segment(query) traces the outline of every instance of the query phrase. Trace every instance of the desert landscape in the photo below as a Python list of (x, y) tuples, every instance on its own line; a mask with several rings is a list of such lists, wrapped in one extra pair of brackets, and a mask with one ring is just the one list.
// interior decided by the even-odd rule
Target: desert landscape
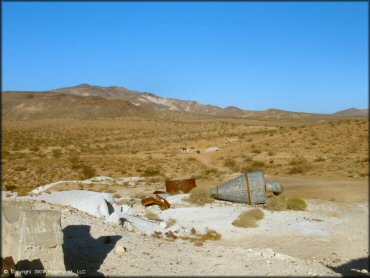
[[(136, 275), (305, 275), (315, 276), (369, 275), (368, 255), (368, 180), (369, 176), (368, 133), (368, 110), (350, 109), (332, 114), (312, 114), (271, 109), (262, 111), (248, 111), (233, 107), (220, 108), (191, 101), (163, 98), (151, 93), (136, 92), (122, 87), (102, 87), (84, 84), (76, 86), (43, 92), (2, 92), (2, 198), (4, 207), (17, 207), (35, 210), (55, 210), (61, 212), (64, 261), (60, 262), (73, 275), (81, 276), (102, 274), (107, 276)], [(238, 176), (255, 171), (263, 171), (266, 180), (281, 183), (285, 191), (280, 195), (268, 194), (266, 204), (248, 204), (215, 199), (210, 196), (210, 190)], [(140, 201), (157, 191), (166, 192), (165, 180), (196, 179), (196, 188), (187, 193), (174, 195), (162, 194), (172, 207), (162, 210), (156, 205), (145, 207)], [(127, 216), (150, 221), (149, 228), (121, 223), (114, 213), (103, 214), (97, 203), (105, 200)], [(241, 216), (248, 213), (254, 217), (253, 222)], [(46, 250), (39, 258), (47, 258), (50, 251)]]

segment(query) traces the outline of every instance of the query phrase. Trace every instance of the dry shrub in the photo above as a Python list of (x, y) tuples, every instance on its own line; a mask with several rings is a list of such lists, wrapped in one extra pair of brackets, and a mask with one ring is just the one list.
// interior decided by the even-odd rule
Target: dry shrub
[(266, 205), (265, 203), (265, 208), (266, 208), (271, 211), (282, 211), (286, 209), (287, 208), (287, 204), (285, 198), (281, 196), (277, 196), (273, 195), (271, 197), (267, 198)]
[(28, 187), (23, 186), (22, 187), (18, 187), (17, 190), (17, 191), (20, 196), (24, 196), (29, 194), (29, 192), (33, 189)]
[(71, 168), (73, 169), (77, 169), (81, 167), (80, 163), (81, 165), (80, 156), (78, 154), (74, 153), (69, 157), (69, 160), (71, 164)]
[(158, 216), (159, 215), (153, 212), (147, 212), (146, 215), (145, 215), (148, 220), (161, 221), (160, 217)]
[(253, 153), (260, 154), (261, 152), (261, 150), (259, 149), (254, 149), (254, 148), (250, 151)]
[(17, 166), (13, 169), (16, 171), (23, 171), (27, 170), (27, 168), (23, 166)]
[(168, 219), (167, 223), (167, 227), (170, 227), (176, 224), (177, 222), (177, 220), (173, 218), (169, 218), (171, 219)]
[(287, 200), (287, 208), (291, 210), (305, 210), (307, 208), (307, 204), (306, 203), (303, 199), (296, 197), (292, 197)]
[(264, 161), (262, 161), (252, 160), (250, 164), (247, 166), (241, 169), (243, 173), (244, 172), (247, 172), (260, 171), (265, 165)]
[(137, 192), (136, 194), (135, 192), (134, 198), (141, 199), (148, 197), (146, 196), (148, 195), (142, 192)]
[(314, 158), (314, 162), (322, 162), (326, 161), (326, 159), (320, 156), (318, 157), (315, 159)]
[(129, 201), (131, 200), (124, 199), (122, 200), (121, 200), (117, 203), (119, 206), (126, 205), (131, 206), (132, 204), (133, 203)]
[(215, 168), (208, 168), (204, 169), (201, 173), (202, 178), (207, 178), (207, 177), (212, 175), (217, 174), (218, 170)]
[(195, 187), (190, 191), (190, 195), (189, 198), (185, 199), (187, 202), (201, 206), (205, 205), (205, 204), (214, 202), (214, 198), (211, 196), (211, 192), (209, 188), (199, 187)]
[(222, 164), (226, 167), (233, 168), (237, 165), (236, 164), (235, 160), (231, 158), (227, 158), (224, 162), (224, 164)]
[(5, 189), (8, 191), (12, 191), (17, 188), (17, 186), (11, 185), (5, 185)]
[(144, 175), (147, 176), (152, 176), (159, 175), (160, 173), (160, 169), (156, 167), (150, 166), (151, 167), (147, 167), (144, 171)]
[[(185, 240), (189, 240), (190, 242), (199, 243), (197, 244), (202, 243), (208, 240), (216, 241), (221, 239), (222, 235), (216, 231), (211, 229), (207, 229), (205, 234), (198, 234), (194, 228), (192, 228), (190, 236), (181, 237), (181, 239)], [(204, 244), (199, 245), (200, 246)]]
[(92, 167), (89, 165), (82, 165), (82, 177), (86, 179), (92, 178), (96, 174), (96, 170)]
[(241, 227), (245, 228), (252, 227), (257, 227), (257, 221), (263, 219), (264, 215), (264, 214), (261, 209), (256, 208), (245, 212), (242, 212), (236, 220), (232, 222), (233, 225), (237, 227)]
[(222, 236), (217, 232), (216, 231), (211, 229), (207, 229), (207, 232), (201, 236), (201, 240), (205, 241), (207, 240), (211, 240), (215, 241), (216, 240), (220, 240)]
[(312, 168), (311, 164), (303, 157), (298, 157), (293, 159), (292, 159), (289, 164), (294, 167), (292, 167), (289, 171), (289, 174), (295, 174), (299, 173), (301, 174), (306, 172)]
[(60, 149), (55, 149), (53, 150), (52, 151), (53, 157), (58, 158), (62, 156), (62, 153)]
[(118, 198), (122, 197), (119, 193), (115, 193), (113, 196), (114, 198)]
[(293, 166), (289, 171), (289, 174), (298, 174), (296, 173), (300, 174), (304, 173), (311, 169), (312, 168), (306, 165), (295, 165), (297, 166)]

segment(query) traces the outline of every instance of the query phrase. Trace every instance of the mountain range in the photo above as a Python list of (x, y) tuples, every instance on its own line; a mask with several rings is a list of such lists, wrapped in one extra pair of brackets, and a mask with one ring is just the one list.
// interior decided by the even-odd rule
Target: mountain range
[[(113, 86), (105, 87), (86, 84), (82, 84), (73, 87), (69, 87), (40, 92), (20, 91), (7, 91), (2, 94), (2, 115), (4, 119), (32, 119), (62, 117), (91, 118), (114, 117), (145, 115), (149, 116), (169, 112), (176, 112), (189, 114), (202, 115), (225, 117), (241, 117), (278, 118), (301, 118), (308, 117), (313, 115), (317, 116), (326, 114), (321, 114), (294, 112), (275, 109), (271, 109), (260, 111), (256, 111), (244, 110), (234, 106), (230, 106), (223, 108), (214, 105), (202, 104), (192, 100), (182, 100), (171, 98), (164, 98), (152, 93), (140, 92), (121, 87)], [(346, 110), (336, 112), (332, 115), (339, 116), (368, 116), (368, 109), (361, 109), (351, 108)]]

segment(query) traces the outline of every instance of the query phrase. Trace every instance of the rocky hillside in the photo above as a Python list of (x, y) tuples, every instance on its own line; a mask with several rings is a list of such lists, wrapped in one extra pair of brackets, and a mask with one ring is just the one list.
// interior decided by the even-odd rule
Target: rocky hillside
[(96, 96), (84, 97), (76, 95), (68, 95), (60, 93), (50, 92), (45, 93), (27, 92), (5, 92), (2, 97), (2, 113), (3, 119), (10, 120), (44, 119), (49, 118), (70, 118), (91, 119), (111, 117), (133, 116), (140, 115), (152, 115), (153, 111), (135, 105), (127, 101), (107, 99)]
[(106, 87), (83, 84), (76, 86), (63, 88), (42, 92), (5, 92), (3, 95), (3, 115), (7, 119), (21, 119), (63, 117), (94, 118), (98, 117), (117, 117), (129, 115), (134, 115), (139, 116), (144, 114), (149, 115), (162, 111), (171, 112), (176, 112), (195, 115), (201, 115), (225, 117), (234, 117), (283, 120), (296, 119), (305, 120), (309, 118), (318, 120), (322, 119), (335, 118), (339, 116), (364, 116), (368, 115), (368, 109), (357, 109), (353, 108), (332, 114), (318, 114), (286, 111), (277, 109), (270, 109), (258, 111), (243, 110), (234, 106), (228, 106), (224, 108), (212, 105), (202, 104), (192, 100), (182, 100), (171, 98), (164, 98), (152, 93), (134, 91), (123, 87), (112, 86)]
[(335, 115), (348, 116), (368, 116), (369, 112), (369, 110), (367, 109), (363, 109), (352, 108), (348, 109), (336, 112)]
[[(170, 98), (163, 98), (152, 93), (140, 92), (135, 91), (122, 87), (112, 86), (108, 87), (94, 86), (86, 84), (82, 84), (77, 86), (58, 89), (54, 90), (56, 92), (61, 92), (67, 94), (82, 96), (97, 96), (109, 99), (116, 99), (128, 101), (138, 106), (144, 107), (157, 110), (162, 110), (184, 112), (195, 114), (219, 115), (228, 114), (226, 109), (211, 105), (204, 105), (192, 100), (181, 100)], [(243, 115), (243, 109), (238, 111), (230, 111), (230, 114), (237, 116)]]

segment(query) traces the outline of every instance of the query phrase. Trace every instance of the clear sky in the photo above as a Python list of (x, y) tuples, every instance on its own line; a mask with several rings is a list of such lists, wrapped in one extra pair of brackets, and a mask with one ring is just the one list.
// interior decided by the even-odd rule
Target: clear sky
[(122, 86), (130, 89), (155, 93), (160, 96), (194, 100), (223, 107), (231, 105), (250, 110), (259, 110), (274, 108), (295, 111), (330, 113), (351, 107), (368, 108), (368, 2), (156, 2), (3, 2), (2, 58), (3, 80), (3, 90), (46, 90), (86, 83), (103, 86)]

